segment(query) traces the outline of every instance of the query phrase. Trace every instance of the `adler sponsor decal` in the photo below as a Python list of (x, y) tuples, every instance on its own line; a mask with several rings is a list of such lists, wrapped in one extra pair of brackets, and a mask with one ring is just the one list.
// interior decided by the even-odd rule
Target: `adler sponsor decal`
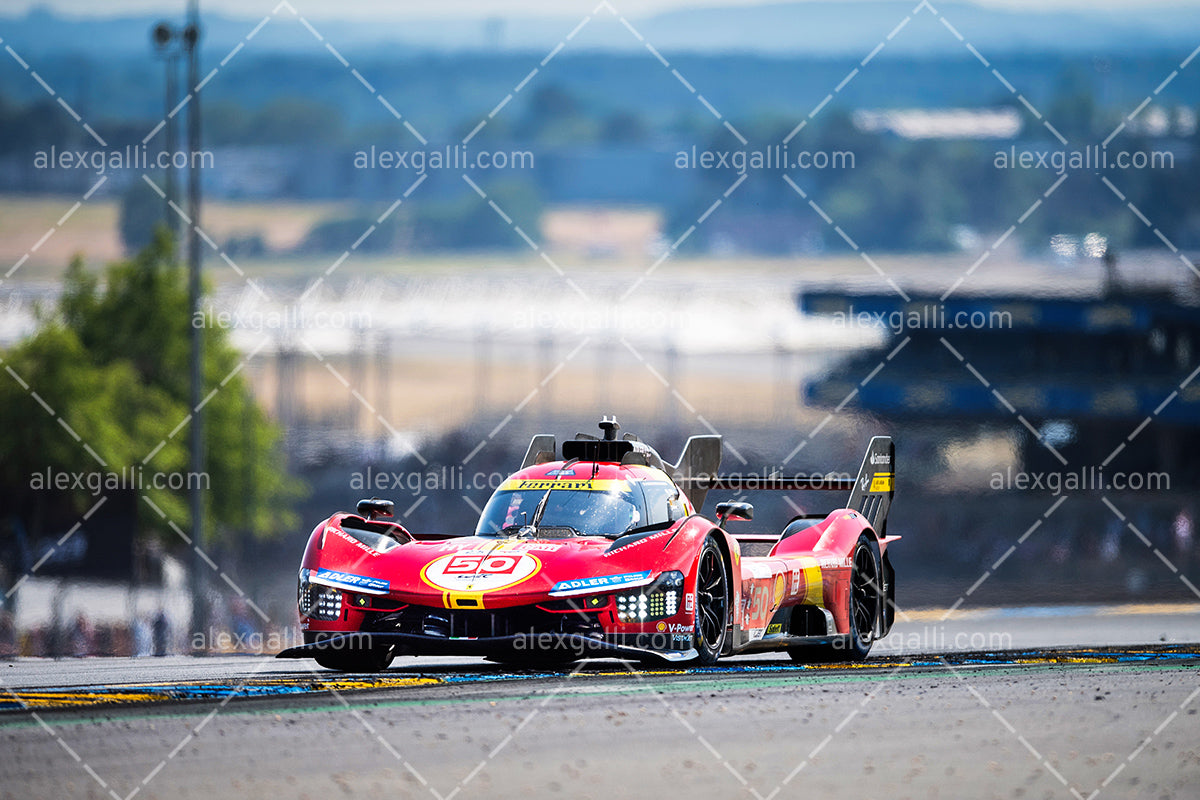
[(550, 593), (551, 596), (559, 597), (590, 593), (600, 590), (640, 586), (650, 583), (651, 571), (645, 571), (618, 575), (601, 576), (561, 581), (555, 584)]
[(387, 593), (390, 584), (388, 580), (357, 575), (345, 572), (323, 569), (318, 569), (315, 575), (310, 576), (311, 582), (336, 588), (350, 589), (366, 593)]

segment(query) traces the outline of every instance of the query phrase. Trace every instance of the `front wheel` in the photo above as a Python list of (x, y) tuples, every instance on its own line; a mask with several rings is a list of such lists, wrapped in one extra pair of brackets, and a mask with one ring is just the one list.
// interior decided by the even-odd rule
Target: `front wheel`
[(713, 537), (709, 535), (701, 549), (698, 562), (695, 592), (695, 621), (693, 641), (698, 663), (703, 666), (711, 666), (717, 662), (725, 642), (730, 602), (730, 581), (727, 567), (720, 548)]

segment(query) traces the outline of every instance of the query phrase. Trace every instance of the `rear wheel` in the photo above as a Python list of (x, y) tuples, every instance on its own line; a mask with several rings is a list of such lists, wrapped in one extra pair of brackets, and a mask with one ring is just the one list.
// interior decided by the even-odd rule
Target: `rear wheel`
[(699, 664), (706, 666), (714, 665), (719, 657), (725, 641), (729, 611), (730, 580), (727, 567), (721, 551), (714, 538), (710, 536), (706, 540), (699, 555), (695, 593), (695, 603), (696, 615), (694, 631), (694, 646)]
[(850, 633), (837, 636), (828, 644), (813, 646), (800, 646), (789, 648), (788, 653), (794, 661), (806, 662), (860, 661), (866, 658), (875, 640), (875, 633), (883, 603), (882, 590), (882, 571), (878, 543), (870, 534), (862, 533), (854, 550), (849, 590), (847, 594), (847, 613), (850, 623)]
[(865, 659), (874, 642), (882, 601), (882, 574), (878, 544), (875, 539), (867, 534), (861, 534), (856, 546), (851, 581), (849, 606), (851, 625), (847, 654), (853, 660)]

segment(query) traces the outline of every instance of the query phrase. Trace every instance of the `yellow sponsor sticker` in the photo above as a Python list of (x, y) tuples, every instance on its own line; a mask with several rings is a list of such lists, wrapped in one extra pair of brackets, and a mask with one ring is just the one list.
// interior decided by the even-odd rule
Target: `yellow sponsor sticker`
[(869, 492), (887, 492), (892, 490), (892, 485), (893, 473), (875, 473), (870, 484)]
[(458, 593), (446, 592), (443, 596), (445, 607), (453, 609), (470, 609), (481, 610), (485, 608), (483, 598), (483, 592), (471, 593)]
[(536, 479), (514, 479), (510, 478), (502, 484), (501, 489), (512, 491), (542, 491), (551, 489), (560, 490), (590, 491), (605, 492), (616, 490), (623, 490), (628, 488), (628, 482), (624, 480), (586, 480)]

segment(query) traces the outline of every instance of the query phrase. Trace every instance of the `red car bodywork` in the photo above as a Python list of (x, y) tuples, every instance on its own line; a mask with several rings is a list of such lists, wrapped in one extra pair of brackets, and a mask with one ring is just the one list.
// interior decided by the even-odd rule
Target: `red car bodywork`
[[(738, 537), (698, 513), (692, 501), (704, 502), (686, 468), (665, 464), (649, 448), (638, 446), (649, 457), (606, 461), (602, 445), (594, 460), (560, 459), (527, 465), (508, 479), (494, 498), (499, 507), (526, 492), (541, 498), (539, 513), (550, 501), (600, 503), (615, 492), (650, 497), (651, 487), (675, 491), (674, 506), (662, 513), (645, 504), (632, 531), (590, 535), (578, 531), (514, 524), (494, 534), (441, 538), (418, 538), (399, 524), (374, 518), (376, 514), (337, 513), (314, 528), (301, 562), (299, 600), (306, 645), (286, 651), (280, 657), (312, 657), (334, 668), (381, 668), (396, 654), (458, 654), (510, 658), (537, 653), (575, 658), (600, 655), (680, 661), (694, 659), (719, 642), (712, 657), (756, 650), (828, 647), (857, 634), (851, 617), (859, 613), (859, 637), (867, 642), (890, 627), (888, 604), (895, 588), (886, 549), (895, 538), (882, 535), (888, 503), (871, 519), (880, 498), (891, 499), (893, 469), (891, 439), (875, 439), (859, 477), (858, 507), (838, 509), (820, 520), (796, 518), (776, 537)], [(854, 605), (855, 573), (873, 571), (875, 596)], [(336, 647), (388, 655), (374, 661), (338, 661), (327, 654)], [(699, 606), (723, 617), (721, 634), (702, 635)], [(707, 592), (699, 585), (703, 552), (716, 546), (722, 565), (709, 555), (703, 583), (711, 588), (724, 573), (725, 585)], [(743, 556), (743, 540), (775, 541), (767, 556)], [(728, 488), (729, 481), (716, 477), (710, 484)], [(872, 591), (859, 574), (860, 594)], [(587, 507), (577, 512), (584, 526)], [(860, 641), (856, 657), (866, 656)]]

